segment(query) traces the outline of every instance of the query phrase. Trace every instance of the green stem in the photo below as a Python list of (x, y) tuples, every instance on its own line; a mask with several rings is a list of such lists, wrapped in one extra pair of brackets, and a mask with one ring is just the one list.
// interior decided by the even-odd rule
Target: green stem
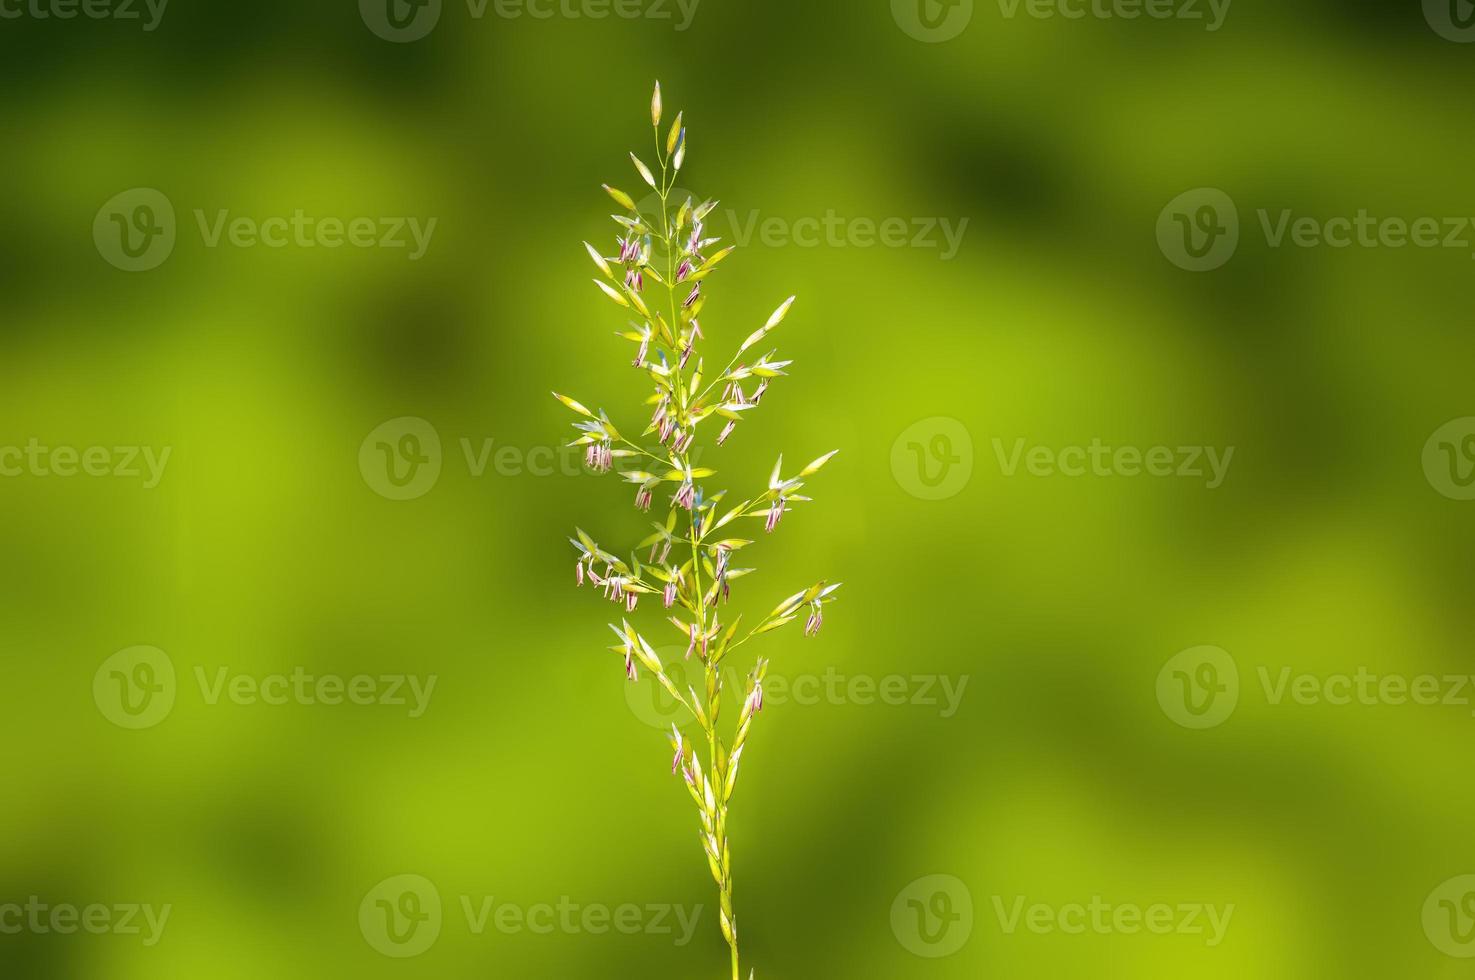
[(655, 461), (669, 466), (669, 461), (666, 457), (659, 456), (621, 436), (619, 440), (622, 444), (634, 450)]
[[(707, 698), (708, 775), (712, 782), (717, 813), (712, 814), (722, 880), (719, 887), (721, 906), (726, 911), (731, 932), (730, 949), (733, 980), (740, 980), (735, 918), (732, 912), (732, 877), (727, 855), (729, 851), (726, 830), (725, 774), (720, 763), (720, 745), (716, 724), (721, 702), (721, 677), (718, 669), (709, 658), (705, 663)], [(653, 128), (657, 158), (661, 166), (661, 221), (660, 236), (666, 252), (666, 273), (664, 277), (670, 315), (669, 327), (675, 339), (680, 339), (681, 323), (675, 289), (675, 244), (670, 237), (669, 196), (677, 175), (669, 169), (670, 158), (664, 153), (658, 123)], [(702, 585), (699, 523), (700, 514), (694, 507), (691, 512), (690, 537), (693, 573), (692, 590), (693, 608), (698, 630), (704, 637), (706, 630), (706, 605)], [(687, 399), (678, 356), (673, 368), (677, 411), (686, 415), (692, 403)], [(678, 455), (684, 468), (690, 468), (689, 452)]]

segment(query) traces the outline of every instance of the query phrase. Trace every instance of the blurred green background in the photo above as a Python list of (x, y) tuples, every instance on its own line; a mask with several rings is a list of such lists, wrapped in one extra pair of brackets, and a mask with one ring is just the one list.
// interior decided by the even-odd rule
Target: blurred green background
[[(171, 906), (162, 935), (64, 933), (0, 914), (0, 974), (24, 978), (491, 977), (726, 977), (713, 890), (648, 688), (628, 688), (604, 627), (614, 609), (573, 585), (573, 525), (612, 545), (644, 536), (626, 486), (545, 461), (570, 431), (555, 388), (638, 426), (645, 389), (579, 241), (615, 250), (601, 181), (636, 190), (626, 151), (647, 152), (650, 82), (690, 125), (684, 188), (723, 200), (711, 232), (749, 240), (710, 283), (706, 348), (718, 363), (790, 293), (801, 300), (773, 340), (796, 364), (729, 444), (702, 457), (736, 495), (761, 485), (780, 451), (791, 467), (839, 447), (806, 505), (745, 554), (733, 608), (754, 614), (820, 577), (847, 583), (819, 638), (767, 637), (775, 677), (860, 680), (811, 704), (774, 694), (749, 747), (731, 822), (743, 953), (760, 978), (1475, 976), (1470, 939), (1471, 704), (1274, 702), (1281, 675), (1468, 675), (1475, 504), (1460, 498), (1462, 422), (1448, 480), (1425, 449), (1441, 425), (1473, 415), (1470, 229), (1464, 247), (1274, 247), (1258, 216), (1475, 217), (1464, 106), (1473, 52), (1433, 4), (1236, 2), (1213, 32), (1200, 19), (1032, 16), (1022, 7), (702, 0), (686, 24), (675, 3), (596, 20), (597, 0), (568, 1), (547, 20), (448, 0), (394, 41), (374, 3), (173, 3), (154, 22), (4, 9), (3, 371), (1, 445), (171, 451), (161, 478), (47, 475), (29, 463), (0, 478), (6, 792), (0, 811), (0, 904)], [(428, 248), (209, 246), (196, 215), (265, 218), (436, 218)], [(1235, 447), (1225, 479), (1007, 472), (1019, 439), (1029, 447)], [(426, 709), (209, 696), (224, 677), (288, 675), (436, 678)], [(1196, 188), (1219, 188), (1238, 206), (1238, 250), (1216, 269), (1184, 271), (1157, 236), (1169, 202)], [(560, 925), (547, 934), (467, 917), (489, 906), (704, 906), (689, 944), (649, 922), (630, 935)], [(360, 450), (383, 423), (422, 418), (440, 440), (438, 480), (414, 500), (389, 499)], [(414, 957), (382, 956), (372, 926), (383, 881), (420, 875), (440, 896), (439, 935)], [(1207, 728), (1173, 704), (1174, 656), (1219, 647), (1238, 669), (1239, 697)], [(1234, 907), (1224, 934), (1057, 925), (1089, 903)], [(119, 193), (158, 192), (176, 212), (173, 252), (149, 271), (125, 272), (106, 232), (161, 226)], [(175, 673), (166, 714), (135, 730), (110, 699), (117, 678), (167, 684), (114, 655), (142, 645), (162, 651)], [(917, 220), (968, 221), (957, 251), (914, 241)], [(1045, 906), (1058, 927), (1008, 926), (1019, 900)], [(839, 239), (810, 247), (801, 221), (835, 214)], [(907, 221), (906, 242), (872, 243), (866, 222)], [(902, 705), (863, 696), (893, 674), (906, 678)], [(944, 500), (909, 465), (954, 472)], [(643, 607), (648, 635), (680, 641)]]

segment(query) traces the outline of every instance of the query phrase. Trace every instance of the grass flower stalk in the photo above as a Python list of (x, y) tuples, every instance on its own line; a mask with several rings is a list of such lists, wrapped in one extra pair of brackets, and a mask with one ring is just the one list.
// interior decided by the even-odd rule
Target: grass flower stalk
[[(598, 273), (594, 283), (605, 298), (634, 318), (617, 335), (634, 345), (632, 364), (651, 381), (650, 419), (638, 436), (629, 439), (602, 410), (597, 413), (571, 397), (554, 396), (577, 416), (575, 445), (584, 447), (587, 467), (605, 474), (628, 462), (620, 475), (635, 488), (634, 507), (648, 512), (659, 502), (667, 514), (625, 559), (604, 548), (582, 529), (576, 529), (576, 584), (591, 585), (622, 610), (619, 624), (610, 624), (626, 678), (634, 683), (644, 668), (701, 728), (701, 741), (688, 739), (674, 723), (670, 733), (671, 773), (682, 780), (699, 816), (701, 845), (719, 894), (719, 926), (730, 951), (731, 977), (742, 980), (728, 813), (754, 722), (763, 709), (768, 660), (758, 656), (748, 671), (736, 722), (723, 734), (723, 664), (751, 640), (803, 618), (805, 636), (817, 635), (839, 585), (821, 581), (789, 595), (745, 630), (742, 616), (728, 617), (733, 583), (755, 571), (732, 562), (752, 541), (735, 533), (745, 520), (773, 534), (787, 513), (811, 499), (802, 493), (808, 480), (836, 454), (830, 451), (786, 478), (781, 454), (764, 488), (733, 504), (724, 490), (707, 490), (716, 470), (694, 465), (700, 436), (725, 445), (790, 365), (773, 350), (757, 354), (789, 314), (796, 299), (789, 297), (743, 343), (720, 371), (708, 374), (699, 349), (708, 280), (734, 249), (706, 236), (705, 222), (717, 203), (675, 199), (674, 184), (686, 161), (687, 134), (682, 113), (666, 129), (659, 82), (651, 100), (652, 166), (632, 152), (635, 174), (654, 191), (660, 214), (642, 215), (631, 194), (606, 184), (603, 189), (619, 208), (614, 256), (584, 243)], [(655, 606), (686, 643), (686, 657), (698, 656), (704, 669), (704, 688), (680, 690), (645, 634), (630, 623), (642, 601)]]

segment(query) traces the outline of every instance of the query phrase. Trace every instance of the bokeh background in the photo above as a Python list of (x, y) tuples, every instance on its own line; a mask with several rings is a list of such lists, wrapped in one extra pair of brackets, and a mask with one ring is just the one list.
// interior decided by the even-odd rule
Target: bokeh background
[[(942, 41), (901, 3), (702, 0), (687, 25), (673, 4), (634, 18), (480, 16), (453, 0), (418, 40), (386, 41), (372, 4), (172, 1), (157, 22), (21, 15), (0, 20), (4, 160), (0, 444), (171, 449), (163, 479), (43, 476), (34, 466), (0, 480), (5, 805), (0, 806), (0, 903), (170, 905), (160, 941), (29, 928), (0, 933), (0, 974), (21, 978), (726, 977), (694, 815), (656, 728), (663, 710), (606, 649), (612, 607), (573, 587), (571, 527), (631, 545), (647, 527), (624, 486), (565, 467), (527, 472), (570, 433), (555, 388), (635, 423), (645, 391), (579, 241), (614, 247), (601, 181), (636, 190), (626, 151), (649, 148), (647, 101), (654, 78), (691, 127), (684, 187), (723, 200), (713, 230), (728, 237), (772, 218), (713, 278), (705, 323), (716, 362), (793, 292), (801, 299), (774, 341), (796, 364), (729, 444), (705, 457), (735, 494), (761, 484), (780, 451), (792, 466), (839, 447), (806, 506), (746, 553), (734, 608), (754, 614), (820, 577), (847, 583), (819, 638), (768, 637), (776, 677), (906, 678), (908, 704), (774, 698), (750, 745), (731, 824), (744, 952), (759, 977), (1469, 977), (1469, 875), (1472, 705), (1273, 703), (1265, 674), (1469, 675), (1474, 508), (1424, 455), (1436, 429), (1473, 414), (1472, 231), (1463, 247), (1272, 247), (1257, 216), (1475, 217), (1465, 106), (1475, 52), (1433, 4), (1235, 2), (1214, 32), (1201, 19), (1039, 18), (992, 2), (946, 10)], [(435, 217), (429, 249), (207, 246), (195, 215), (262, 218)], [(1226, 479), (1008, 474), (998, 458), (1022, 439), (1032, 446), (1236, 447)], [(293, 673), (437, 678), (428, 707), (212, 702), (197, 679)], [(474, 928), (464, 911), (508, 905), (704, 905), (695, 936)], [(1005, 928), (1019, 898), (1028, 904), (1233, 905), (1222, 942), (1197, 933)], [(1238, 206), (1239, 248), (1217, 269), (1184, 271), (1157, 240), (1166, 204), (1194, 188), (1218, 188)], [(99, 208), (134, 187), (157, 190), (177, 213), (174, 251), (150, 271), (124, 272), (93, 239)], [(416, 957), (383, 956), (358, 914), (380, 882), (408, 873), (432, 882), (443, 904), (438, 938)], [(439, 480), (415, 500), (389, 500), (359, 461), (368, 434), (404, 416), (426, 420), (441, 441)], [(1169, 659), (1207, 645), (1237, 664), (1240, 694), (1221, 724), (1188, 728), (1158, 686)], [(114, 722), (104, 661), (141, 644), (164, 652), (176, 673), (168, 715), (137, 731)], [(869, 244), (864, 221), (968, 220), (961, 247)], [(942, 500), (907, 472), (943, 425), (960, 475)], [(845, 222), (839, 245), (792, 242), (795, 222), (835, 214)], [(929, 944), (907, 896), (933, 911), (974, 909)], [(941, 679), (967, 688), (951, 714), (938, 704)], [(680, 640), (643, 608), (650, 636)]]

